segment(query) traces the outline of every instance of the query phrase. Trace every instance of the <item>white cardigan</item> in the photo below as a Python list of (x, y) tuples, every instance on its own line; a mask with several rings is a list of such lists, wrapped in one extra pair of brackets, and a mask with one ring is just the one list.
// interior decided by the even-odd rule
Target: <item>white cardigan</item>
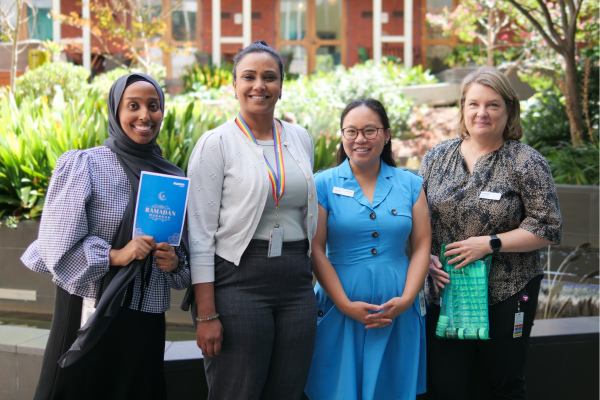
[[(189, 161), (188, 174), (190, 181), (190, 194), (187, 213), (190, 249), (190, 263), (192, 284), (214, 282), (214, 258), (215, 254), (237, 265), (254, 234), (264, 209), (267, 197), (271, 192), (269, 177), (264, 161), (263, 149), (246, 137), (233, 119), (211, 131), (205, 133), (196, 144)], [(310, 244), (316, 232), (318, 209), (317, 196), (312, 171), (314, 160), (314, 149), (311, 135), (304, 129), (280, 120), (286, 136), (284, 144), (308, 180), (308, 206), (304, 213), (304, 226)]]

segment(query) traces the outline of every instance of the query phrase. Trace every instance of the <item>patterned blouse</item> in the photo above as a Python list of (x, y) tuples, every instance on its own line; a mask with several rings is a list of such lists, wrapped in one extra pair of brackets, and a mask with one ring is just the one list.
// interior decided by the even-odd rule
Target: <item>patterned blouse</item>
[[(532, 148), (516, 140), (508, 140), (497, 150), (478, 158), (471, 176), (460, 149), (462, 138), (455, 138), (444, 142), (431, 149), (423, 158), (419, 173), (424, 179), (423, 188), (426, 194), (430, 212), (432, 233), (432, 254), (439, 256), (442, 244), (465, 240), (471, 237), (503, 233), (520, 228), (555, 243), (560, 243), (562, 238), (562, 222), (555, 185), (548, 165), (544, 157)], [(521, 253), (501, 252), (494, 255), (489, 276), (489, 305), (497, 304), (518, 292), (532, 279), (543, 273), (539, 250)], [(439, 297), (435, 290), (433, 279), (428, 275), (426, 282), (426, 293), (429, 301), (439, 304)], [(501, 194), (501, 200), (480, 198), (481, 192), (492, 192)]]
[[(52, 274), (53, 283), (72, 294), (83, 297), (96, 298), (102, 277), (109, 271), (109, 254), (111, 243), (128, 204), (130, 193), (130, 183), (115, 154), (104, 145), (86, 150), (73, 150), (62, 155), (55, 168), (46, 197), (37, 240), (31, 244), (21, 258), (26, 267), (36, 272)], [(142, 281), (142, 270), (136, 275), (130, 308), (149, 313), (160, 313), (170, 309), (170, 289), (185, 290), (191, 283), (190, 271), (186, 254), (181, 247), (175, 247), (175, 253), (184, 260), (184, 266), (168, 273), (157, 268), (152, 257), (148, 258), (146, 267), (151, 271), (147, 282)], [(141, 285), (148, 285), (142, 298)]]

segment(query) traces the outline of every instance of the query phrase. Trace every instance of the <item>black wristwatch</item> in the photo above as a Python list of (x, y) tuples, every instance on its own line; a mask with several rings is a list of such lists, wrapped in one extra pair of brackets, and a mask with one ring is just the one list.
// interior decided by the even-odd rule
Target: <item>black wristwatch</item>
[(491, 238), (489, 242), (490, 246), (490, 247), (493, 251), (493, 254), (497, 254), (500, 250), (502, 246), (502, 243), (498, 236), (494, 235), (490, 235)]

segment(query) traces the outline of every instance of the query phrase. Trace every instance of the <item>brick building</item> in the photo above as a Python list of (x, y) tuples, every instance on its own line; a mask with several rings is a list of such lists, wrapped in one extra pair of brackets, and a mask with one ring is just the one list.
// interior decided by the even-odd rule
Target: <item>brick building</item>
[[(383, 56), (388, 56), (408, 65), (421, 65), (436, 69), (436, 63), (454, 46), (454, 40), (443, 37), (425, 23), (426, 12), (435, 12), (445, 5), (450, 6), (456, 5), (457, 0), (184, 0), (178, 10), (172, 13), (168, 21), (168, 33), (162, 38), (178, 48), (190, 44), (194, 52), (203, 52), (216, 63), (229, 59), (245, 45), (256, 40), (264, 40), (283, 54), (290, 62), (291, 72), (308, 73), (340, 64), (351, 66), (366, 58), (379, 59)], [(81, 5), (83, 0), (33, 0), (39, 11), (37, 32), (30, 32), (30, 37), (55, 39), (58, 35), (62, 41), (75, 39), (83, 44), (83, 54), (97, 46), (95, 39), (79, 29), (43, 20), (51, 9), (64, 14), (75, 12), (85, 17), (87, 7)], [(180, 53), (164, 54), (159, 52), (153, 55), (167, 67), (169, 77), (176, 77), (181, 73), (183, 66), (196, 60), (193, 55)], [(153, 4), (165, 9), (175, 2), (171, 0), (154, 0)], [(88, 65), (84, 56), (82, 63)]]

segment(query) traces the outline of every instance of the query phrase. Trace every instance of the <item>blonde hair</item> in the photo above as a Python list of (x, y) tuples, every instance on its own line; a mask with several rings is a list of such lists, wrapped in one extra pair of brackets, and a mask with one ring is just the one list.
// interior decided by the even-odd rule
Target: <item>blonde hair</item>
[(484, 66), (466, 76), (462, 83), (460, 99), (459, 105), (460, 117), (457, 133), (465, 140), (469, 135), (465, 124), (464, 111), (465, 99), (468, 91), (474, 82), (491, 88), (501, 95), (507, 107), (508, 115), (506, 126), (503, 133), (503, 139), (508, 140), (512, 139), (519, 140), (523, 137), (523, 130), (520, 121), (520, 103), (517, 95), (506, 76), (495, 68)]

